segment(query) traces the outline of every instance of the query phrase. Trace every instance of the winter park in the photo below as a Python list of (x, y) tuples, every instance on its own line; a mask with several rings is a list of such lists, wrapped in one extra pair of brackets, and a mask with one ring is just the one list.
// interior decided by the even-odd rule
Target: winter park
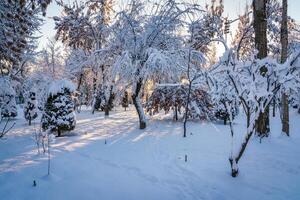
[(0, 0), (0, 200), (190, 200), (300, 200), (300, 1), (294, 0)]

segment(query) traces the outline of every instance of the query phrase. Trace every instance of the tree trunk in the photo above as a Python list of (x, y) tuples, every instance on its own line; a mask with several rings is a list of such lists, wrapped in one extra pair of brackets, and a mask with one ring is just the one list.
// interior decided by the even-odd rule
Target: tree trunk
[(108, 104), (106, 104), (104, 109), (105, 113), (105, 116), (109, 116), (109, 108)]
[(178, 109), (176, 105), (174, 108), (174, 120), (177, 121), (178, 121)]
[[(229, 160), (231, 167), (231, 173), (232, 177), (234, 177), (238, 176), (239, 171), (238, 167), (238, 163), (246, 149), (248, 143), (250, 139), (253, 134), (255, 127), (256, 126), (251, 126), (250, 122), (251, 116), (250, 110), (248, 108), (247, 111), (247, 132), (243, 142), (242, 143), (239, 151), (236, 155), (229, 158)], [(231, 131), (232, 138), (233, 136), (233, 129), (232, 122), (229, 118), (229, 122)]]
[(81, 73), (78, 80), (77, 91), (79, 92), (80, 87), (82, 83), (83, 75), (83, 73)]
[(247, 108), (246, 116), (247, 122), (247, 127), (251, 126), (250, 125), (250, 121), (251, 117), (250, 108)]
[(96, 99), (97, 93), (97, 72), (93, 72), (95, 73), (93, 79), (93, 103), (92, 108), (93, 106), (92, 110), (92, 114), (94, 114), (95, 110)]
[(61, 130), (59, 129), (57, 130), (58, 136), (56, 137), (61, 137)]
[(29, 126), (31, 126), (31, 118), (29, 118)]
[[(258, 51), (258, 53), (257, 57), (260, 59), (266, 58), (267, 54), (267, 23), (266, 6), (267, 0), (253, 0), (254, 19), (255, 41), (255, 46)], [(257, 121), (256, 122), (256, 132), (257, 132), (259, 136), (267, 136), (270, 130), (269, 127), (269, 109), (268, 107), (263, 111), (261, 112), (259, 117)], [(263, 65), (260, 69), (262, 76), (265, 76), (267, 72), (267, 68)]]
[(50, 175), (50, 170), (51, 164), (50, 166), (51, 162), (51, 156), (50, 152), (51, 144), (49, 138), (49, 133), (47, 133), (48, 135), (48, 175)]
[[(281, 44), (282, 48), (281, 53), (281, 63), (285, 63), (287, 58), (288, 50), (288, 26), (287, 5), (287, 0), (282, 0), (282, 13), (281, 32)], [(289, 112), (288, 95), (284, 92), (282, 95), (282, 132), (284, 132), (288, 137), (289, 135)]]
[[(258, 51), (258, 58), (261, 59), (265, 58), (267, 55), (267, 24), (266, 17), (267, 19), (266, 12), (266, 4), (267, 0), (255, 0), (253, 1), (254, 15), (254, 20), (255, 40), (255, 46)], [(261, 70), (262, 73), (267, 71), (264, 70), (268, 70), (264, 66)]]
[(273, 104), (273, 117), (277, 116), (276, 115), (276, 101), (274, 97)]
[(146, 127), (146, 121), (143, 109), (139, 98), (139, 94), (142, 86), (142, 81), (140, 78), (139, 80), (136, 84), (135, 92), (132, 95), (132, 100), (139, 117), (140, 129), (145, 129)]
[(111, 92), (110, 95), (108, 99), (107, 98), (105, 94), (105, 99), (104, 112), (106, 117), (109, 116), (110, 106), (110, 104)]
[(192, 86), (192, 84), (193, 83), (189, 82), (188, 94), (186, 103), (185, 108), (184, 123), (184, 132), (183, 137), (186, 137), (187, 135), (187, 124), (188, 112), (189, 108), (188, 107), (190, 102), (190, 98)]
[(260, 137), (264, 137), (268, 136), (269, 132), (270, 132), (269, 121), (269, 106), (262, 112), (260, 112), (258, 119), (256, 121), (256, 132)]

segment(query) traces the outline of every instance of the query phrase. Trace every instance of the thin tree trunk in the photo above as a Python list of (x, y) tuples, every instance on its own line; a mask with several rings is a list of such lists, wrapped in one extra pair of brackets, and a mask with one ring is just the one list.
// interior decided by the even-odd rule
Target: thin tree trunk
[(48, 135), (48, 175), (50, 175), (50, 163), (51, 165), (50, 161), (51, 159), (50, 152), (50, 144), (49, 137), (49, 133), (47, 133)]
[(142, 80), (140, 79), (136, 84), (135, 92), (132, 95), (132, 100), (139, 117), (139, 121), (140, 129), (145, 129), (146, 127), (146, 121), (144, 113), (142, 106), (140, 102), (139, 95), (142, 85)]
[(93, 83), (93, 103), (92, 108), (93, 106), (92, 110), (92, 114), (94, 114), (95, 110), (96, 101), (97, 93), (97, 72), (94, 72)]
[[(255, 41), (255, 46), (258, 51), (258, 58), (261, 59), (265, 58), (267, 55), (267, 23), (266, 6), (267, 0), (253, 0), (254, 18)], [(256, 132), (257, 132), (259, 136), (267, 136), (270, 130), (269, 125), (269, 107), (268, 107), (263, 111), (261, 112), (259, 117), (257, 121), (256, 122)], [(260, 69), (262, 76), (265, 76), (267, 72), (267, 68), (263, 65)]]
[(188, 108), (190, 100), (191, 90), (192, 84), (190, 81), (189, 85), (188, 92), (187, 100), (185, 108), (184, 124), (184, 132), (183, 137), (186, 137), (187, 135), (187, 126), (188, 110), (190, 108)]
[(177, 121), (178, 121), (178, 109), (176, 105), (174, 108), (175, 109), (174, 112), (174, 120)]
[(276, 115), (276, 101), (274, 97), (273, 104), (273, 117), (277, 116)]
[(83, 75), (83, 73), (81, 73), (79, 77), (77, 88), (78, 93), (80, 88), (80, 87), (82, 83)]
[(251, 118), (250, 114), (251, 116), (250, 109), (251, 108), (247, 108), (246, 116), (247, 120), (247, 127), (251, 126), (250, 125), (250, 118), (251, 120), (250, 116)]
[[(243, 142), (242, 143), (239, 151), (237, 155), (229, 158), (229, 161), (231, 165), (231, 169), (232, 173), (231, 172), (232, 177), (236, 177), (237, 176), (239, 172), (238, 167), (238, 163), (240, 159), (245, 151), (248, 143), (250, 139), (253, 134), (255, 127), (256, 126), (250, 127), (250, 124), (251, 114), (249, 111), (247, 114), (247, 132)], [(231, 119), (229, 119), (229, 121), (231, 132), (232, 138), (233, 136), (233, 128)]]
[[(110, 95), (108, 99), (107, 99), (106, 95), (104, 95), (105, 97), (105, 101), (104, 110), (106, 118), (108, 116), (109, 116), (110, 105), (108, 104), (110, 104), (111, 92)], [(104, 92), (105, 94), (105, 91)]]
[(191, 50), (189, 47), (188, 57), (188, 61), (187, 66), (188, 64), (187, 72), (187, 76), (189, 81), (188, 90), (187, 99), (185, 107), (184, 124), (184, 132), (183, 137), (186, 137), (187, 135), (187, 126), (188, 110), (189, 108), (188, 107), (190, 102), (190, 98), (192, 86), (192, 81), (190, 77), (190, 68), (191, 54)]
[(106, 104), (104, 109), (105, 113), (105, 116), (109, 116), (109, 106), (110, 105)]
[(58, 136), (56, 137), (60, 137), (61, 135), (61, 130), (59, 129), (57, 130)]
[[(281, 32), (281, 44), (282, 48), (281, 53), (281, 63), (282, 63), (286, 62), (288, 51), (288, 27), (287, 23), (288, 19), (287, 12), (287, 0), (282, 0), (282, 13)], [(284, 92), (282, 95), (282, 113), (283, 111), (282, 120), (282, 132), (284, 132), (288, 137), (289, 135), (289, 112), (288, 95)]]

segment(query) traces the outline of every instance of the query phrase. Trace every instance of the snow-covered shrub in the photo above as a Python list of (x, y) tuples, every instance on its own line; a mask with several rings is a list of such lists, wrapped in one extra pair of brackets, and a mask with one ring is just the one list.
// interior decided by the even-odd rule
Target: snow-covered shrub
[(15, 96), (15, 92), (11, 85), (10, 81), (8, 77), (0, 77), (0, 103), (1, 113), (1, 117), (16, 117), (17, 115), (17, 110)]
[(29, 122), (29, 125), (31, 125), (31, 121), (35, 119), (38, 115), (37, 111), (38, 111), (37, 107), (36, 92), (34, 91), (30, 91), (26, 96), (25, 100), (24, 109), (24, 115), (25, 119)]
[[(175, 114), (174, 118), (178, 120), (177, 113), (182, 111), (180, 110), (185, 108), (187, 100), (188, 85), (176, 84), (165, 84), (163, 85), (159, 85), (155, 88), (148, 101), (146, 105), (146, 110), (152, 114), (158, 113), (160, 110), (164, 110), (167, 114), (170, 110), (174, 110)], [(188, 106), (188, 118), (193, 119), (199, 118), (202, 119), (214, 119), (213, 108), (209, 95), (204, 89), (194, 86), (193, 86), (190, 96), (190, 102)]]
[(66, 80), (60, 80), (52, 83), (49, 88), (48, 95), (41, 121), (43, 130), (49, 130), (52, 132), (57, 132), (57, 135), (60, 136), (62, 132), (67, 131), (74, 130), (76, 123), (74, 107), (75, 107), (72, 97), (72, 95), (75, 90), (74, 85), (70, 82)]

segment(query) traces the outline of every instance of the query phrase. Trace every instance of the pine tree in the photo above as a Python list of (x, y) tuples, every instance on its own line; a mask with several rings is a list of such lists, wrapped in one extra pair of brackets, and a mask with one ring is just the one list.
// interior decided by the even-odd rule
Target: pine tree
[(1, 84), (0, 91), (0, 103), (1, 117), (5, 117), (7, 118), (12, 117), (16, 117), (17, 115), (17, 110), (15, 97), (16, 95), (14, 90), (11, 85), (10, 81), (8, 77), (0, 77), (0, 86)]
[(69, 131), (74, 129), (76, 124), (75, 113), (75, 106), (72, 98), (72, 94), (75, 90), (73, 84), (68, 81), (64, 80), (60, 80), (51, 84), (49, 91), (47, 100), (45, 106), (43, 115), (41, 121), (43, 130), (49, 130), (52, 132), (57, 132), (58, 137), (62, 135), (60, 134), (65, 131)]
[(38, 116), (37, 109), (38, 111), (37, 106), (36, 93), (32, 91), (31, 91), (25, 101), (24, 110), (24, 115), (26, 120), (28, 121), (29, 125), (31, 125), (32, 120), (33, 120)]
[(3, 75), (12, 74), (13, 71), (21, 71), (21, 63), (24, 58), (24, 54), (32, 49), (32, 44), (29, 43), (33, 38), (32, 36), (41, 24), (41, 20), (39, 16), (42, 10), (45, 15), (45, 10), (47, 6), (51, 0), (23, 0), (19, 1), (15, 0), (0, 0), (0, 25), (1, 29), (0, 34), (0, 73)]

